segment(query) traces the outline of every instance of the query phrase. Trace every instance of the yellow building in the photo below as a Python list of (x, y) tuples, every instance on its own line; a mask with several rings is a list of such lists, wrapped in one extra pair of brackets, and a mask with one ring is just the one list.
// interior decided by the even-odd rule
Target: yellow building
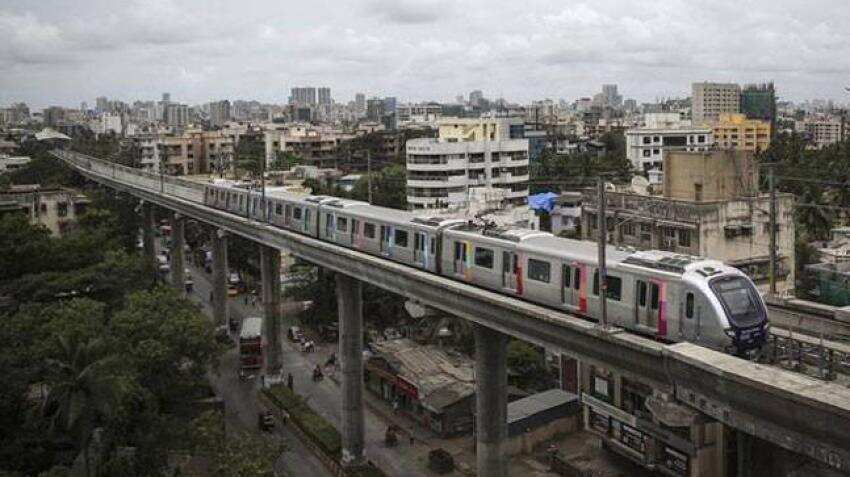
[(718, 121), (712, 126), (715, 143), (718, 148), (758, 152), (766, 150), (770, 143), (771, 131), (771, 126), (768, 121), (748, 119), (742, 114), (724, 113), (719, 115)]
[(446, 142), (491, 141), (504, 140), (514, 138), (523, 138), (523, 122), (517, 118), (506, 118), (482, 117), (480, 118), (444, 118), (438, 121), (438, 131), (440, 140)]

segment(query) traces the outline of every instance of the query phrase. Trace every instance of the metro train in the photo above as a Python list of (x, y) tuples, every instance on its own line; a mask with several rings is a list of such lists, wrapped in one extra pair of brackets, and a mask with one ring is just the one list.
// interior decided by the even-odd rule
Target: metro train
[[(266, 208), (258, 192), (227, 185), (205, 185), (204, 201), (206, 205), (417, 268), (524, 300), (598, 321), (600, 317), (600, 288), (596, 243), (561, 238), (540, 231), (476, 224), (467, 220), (425, 216), (412, 212), (386, 208), (341, 198), (288, 193), (279, 188), (267, 188), (265, 198)], [(761, 348), (767, 341), (768, 323), (765, 303), (751, 280), (739, 270), (717, 261), (662, 251), (630, 251), (609, 247), (607, 251), (607, 287), (601, 287), (606, 294), (607, 318), (610, 324), (667, 342), (687, 341), (734, 354), (745, 354)]]

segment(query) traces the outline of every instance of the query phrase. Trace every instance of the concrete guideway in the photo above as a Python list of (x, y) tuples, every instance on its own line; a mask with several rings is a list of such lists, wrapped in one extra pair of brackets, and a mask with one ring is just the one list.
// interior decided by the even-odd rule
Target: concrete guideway
[(169, 177), (167, 183), (156, 176), (74, 153), (54, 152), (56, 157), (68, 163), (90, 179), (226, 231), (245, 237), (264, 246), (289, 249), (296, 255), (324, 267), (393, 292), (499, 332), (516, 337), (583, 360), (619, 370), (625, 375), (639, 379), (730, 426), (846, 471), (850, 468), (850, 392), (844, 387), (819, 381), (776, 368), (755, 364), (688, 343), (666, 345), (618, 329), (602, 330), (594, 323), (553, 310), (415, 269), (407, 266), (287, 231), (205, 206), (201, 185)]

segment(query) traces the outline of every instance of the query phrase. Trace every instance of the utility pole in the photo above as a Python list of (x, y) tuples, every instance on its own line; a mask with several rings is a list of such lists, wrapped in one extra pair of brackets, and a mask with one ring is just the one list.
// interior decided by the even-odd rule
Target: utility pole
[(607, 287), (606, 254), (607, 231), (606, 208), (605, 183), (604, 179), (601, 175), (597, 180), (598, 194), (598, 215), (597, 219), (598, 237), (598, 265), (600, 312), (600, 318), (603, 328), (607, 330)]
[(372, 185), (371, 162), (371, 151), (367, 149), (367, 175), (368, 197), (368, 201), (370, 205), (372, 202)]
[(263, 221), (266, 222), (269, 220), (267, 210), (265, 190), (265, 177), (267, 156), (264, 154), (261, 161), (261, 170), (260, 174), (261, 178), (261, 206)]
[(776, 295), (777, 291), (776, 286), (777, 264), (777, 250), (776, 235), (777, 231), (776, 210), (776, 195), (774, 175), (774, 167), (770, 165), (768, 171), (768, 182), (770, 198), (769, 210), (770, 230), (769, 268), (769, 275), (770, 291), (771, 295)]

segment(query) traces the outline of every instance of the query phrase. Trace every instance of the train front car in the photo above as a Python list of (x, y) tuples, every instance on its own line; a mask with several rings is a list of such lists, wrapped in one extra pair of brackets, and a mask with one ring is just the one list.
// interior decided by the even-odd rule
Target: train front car
[(760, 294), (751, 280), (741, 270), (716, 262), (708, 264), (702, 263), (691, 276), (691, 280), (699, 282), (698, 287), (705, 294), (708, 304), (712, 309), (719, 330), (715, 327), (712, 339), (719, 340), (723, 350), (738, 355), (748, 355), (761, 349), (767, 343), (768, 327), (767, 309)]

